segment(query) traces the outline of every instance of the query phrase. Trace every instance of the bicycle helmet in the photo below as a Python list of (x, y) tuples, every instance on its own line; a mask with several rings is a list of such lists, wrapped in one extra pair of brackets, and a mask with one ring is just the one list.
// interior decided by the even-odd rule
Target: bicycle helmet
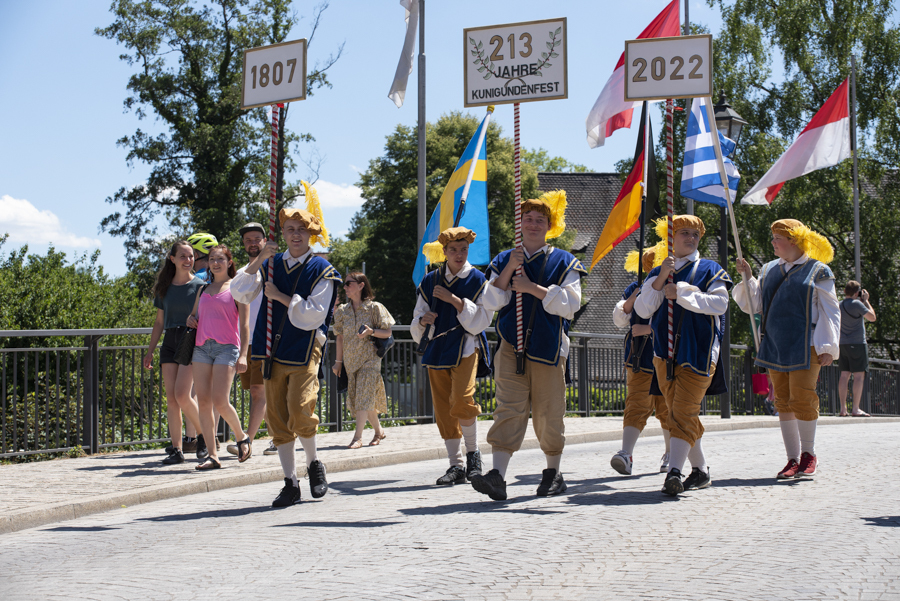
[(215, 236), (207, 233), (197, 233), (187, 237), (187, 242), (195, 249), (204, 254), (208, 254), (212, 248), (218, 246), (218, 242)]

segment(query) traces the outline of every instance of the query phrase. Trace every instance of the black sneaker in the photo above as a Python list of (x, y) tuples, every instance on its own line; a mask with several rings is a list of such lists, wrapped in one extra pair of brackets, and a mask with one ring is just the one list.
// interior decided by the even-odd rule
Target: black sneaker
[(668, 472), (661, 492), (671, 496), (676, 496), (685, 490), (682, 481), (682, 475), (679, 469), (673, 468)]
[(171, 455), (175, 450), (175, 447), (171, 444), (165, 448), (165, 452), (167, 455)]
[(183, 453), (180, 449), (175, 449), (173, 453), (168, 456), (167, 458), (162, 460), (162, 464), (168, 465), (181, 464), (185, 462), (185, 459)]
[(196, 441), (196, 456), (198, 460), (202, 461), (206, 459), (209, 455), (208, 449), (206, 443), (202, 434), (198, 434)]
[(436, 484), (439, 485), (453, 485), (457, 483), (465, 483), (467, 478), (465, 470), (460, 466), (450, 466), (444, 475), (437, 479)]
[(476, 491), (488, 495), (492, 500), (501, 501), (507, 499), (506, 484), (497, 469), (492, 469), (487, 474), (474, 476), (471, 480), (471, 484)]
[(274, 508), (282, 508), (301, 503), (301, 492), (299, 487), (295, 487), (291, 479), (289, 478), (284, 479), (285, 485), (271, 505)]
[(466, 453), (466, 477), (470, 482), (473, 477), (482, 475), (482, 460), (480, 450), (474, 450), (476, 451)]
[(542, 471), (542, 480), (537, 489), (537, 496), (545, 497), (557, 495), (563, 492), (568, 488), (564, 480), (562, 474), (556, 469), (549, 468)]
[(683, 482), (683, 488), (685, 491), (690, 490), (701, 489), (709, 487), (711, 483), (711, 479), (708, 466), (706, 472), (701, 471), (699, 468), (693, 467), (691, 473)]
[(326, 467), (321, 461), (315, 460), (308, 466), (308, 476), (310, 484), (311, 492), (313, 498), (321, 498), (328, 492), (328, 484), (326, 478)]

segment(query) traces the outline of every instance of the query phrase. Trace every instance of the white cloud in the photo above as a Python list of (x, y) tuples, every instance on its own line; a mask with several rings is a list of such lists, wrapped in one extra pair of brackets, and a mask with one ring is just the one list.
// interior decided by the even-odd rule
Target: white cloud
[[(361, 196), (361, 189), (355, 186), (348, 184), (338, 184), (329, 182), (322, 180), (318, 180), (314, 186), (318, 194), (323, 210), (327, 216), (328, 208), (359, 208), (363, 205), (364, 200)], [(305, 199), (301, 198), (294, 203), (298, 206), (305, 206)]]
[(67, 231), (56, 214), (48, 210), (40, 211), (26, 199), (16, 199), (4, 194), (0, 199), (0, 234), (9, 233), (9, 243), (20, 244), (52, 244), (57, 247), (78, 248), (87, 248), (100, 247), (102, 242), (98, 239), (79, 236)]

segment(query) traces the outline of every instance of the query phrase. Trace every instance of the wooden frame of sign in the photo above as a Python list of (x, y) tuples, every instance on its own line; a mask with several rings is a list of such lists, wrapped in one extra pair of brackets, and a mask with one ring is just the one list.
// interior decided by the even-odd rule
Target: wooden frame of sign
[[(463, 30), (464, 68), (464, 107), (470, 107), (561, 99), (568, 98), (567, 81), (567, 18), (562, 18), (469, 28)], [(486, 85), (492, 80), (505, 82), (501, 85)]]
[(712, 97), (713, 85), (712, 78), (713, 68), (712, 35), (702, 35), (630, 40), (625, 42), (624, 64), (625, 70), (625, 101), (657, 100), (671, 98)]
[(307, 39), (297, 40), (244, 50), (241, 103), (241, 109), (246, 109), (296, 101), (305, 100), (307, 88)]

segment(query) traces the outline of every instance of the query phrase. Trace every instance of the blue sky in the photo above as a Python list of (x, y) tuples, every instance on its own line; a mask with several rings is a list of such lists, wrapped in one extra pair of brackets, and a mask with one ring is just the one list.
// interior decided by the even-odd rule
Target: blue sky
[[(101, 263), (113, 276), (126, 273), (122, 241), (99, 232), (101, 218), (121, 208), (104, 202), (120, 188), (142, 184), (150, 170), (144, 164), (126, 165), (126, 151), (115, 140), (140, 128), (150, 132), (164, 131), (151, 118), (142, 122), (122, 108), (132, 68), (118, 58), (124, 49), (92, 32), (112, 22), (108, 0), (46, 0), (40, 4), (24, 0), (2, 0), (0, 8), (0, 230), (11, 234), (3, 253), (27, 243), (33, 252), (44, 253), (49, 243), (71, 255), (101, 249)], [(569, 0), (555, 4), (535, 0), (443, 1), (426, 0), (427, 120), (433, 121), (449, 111), (464, 110), (461, 35), (464, 28), (561, 17), (568, 17), (569, 99), (522, 104), (521, 137), (523, 147), (538, 148), (601, 172), (614, 170), (614, 163), (633, 153), (635, 132), (620, 130), (601, 148), (590, 150), (585, 140), (585, 119), (624, 48), (624, 40), (633, 39), (668, 2), (664, 0)], [(287, 128), (315, 135), (316, 149), (325, 159), (317, 186), (329, 230), (344, 236), (359, 205), (358, 176), (384, 149), (385, 138), (400, 124), (416, 125), (416, 68), (411, 75), (405, 105), (398, 110), (387, 96), (405, 36), (404, 11), (396, 0), (332, 0), (308, 53), (311, 66), (345, 42), (344, 55), (328, 74), (334, 87), (291, 106)], [(714, 33), (720, 29), (719, 15), (700, 0), (690, 0), (690, 21), (707, 25)], [(289, 39), (307, 38), (313, 2), (293, 3), (301, 18)], [(493, 117), (507, 135), (512, 136), (513, 105), (499, 105)], [(302, 166), (290, 179), (307, 176)], [(480, 117), (485, 109), (469, 109)]]

